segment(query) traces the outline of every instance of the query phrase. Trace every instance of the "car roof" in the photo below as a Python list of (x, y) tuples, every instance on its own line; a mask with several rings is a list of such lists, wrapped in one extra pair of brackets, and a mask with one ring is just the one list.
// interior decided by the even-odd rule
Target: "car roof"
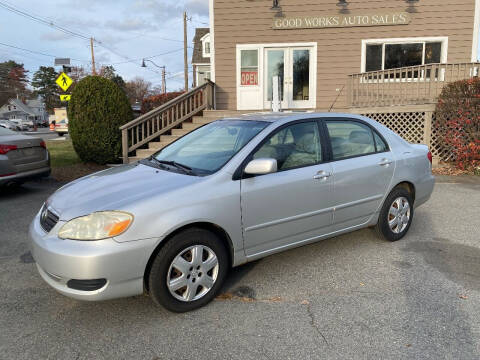
[(286, 112), (267, 112), (249, 113), (236, 116), (228, 117), (219, 120), (219, 121), (238, 120), (262, 121), (274, 123), (278, 121), (287, 122), (298, 120), (308, 119), (315, 118), (313, 119), (324, 118), (330, 118), (332, 119), (349, 117), (347, 118), (367, 119), (360, 115), (352, 114), (350, 113), (316, 112), (284, 111)]

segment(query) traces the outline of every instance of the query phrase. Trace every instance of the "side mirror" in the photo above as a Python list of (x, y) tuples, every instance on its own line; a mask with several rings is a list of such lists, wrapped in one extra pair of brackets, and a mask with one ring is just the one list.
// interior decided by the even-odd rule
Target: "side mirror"
[(261, 175), (266, 174), (273, 173), (277, 171), (277, 160), (272, 158), (261, 158), (255, 159), (250, 161), (244, 169), (244, 173), (254, 175)]

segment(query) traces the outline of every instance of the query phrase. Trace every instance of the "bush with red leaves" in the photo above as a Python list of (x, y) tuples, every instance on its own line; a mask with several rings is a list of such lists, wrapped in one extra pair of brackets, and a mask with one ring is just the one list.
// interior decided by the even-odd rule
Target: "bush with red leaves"
[(157, 107), (162, 105), (175, 98), (183, 94), (183, 92), (170, 92), (163, 94), (155, 95), (145, 98), (142, 102), (142, 106), (141, 110), (142, 114), (147, 112)]
[(441, 135), (445, 149), (449, 151), (452, 155), (452, 160), (459, 169), (474, 170), (474, 171), (480, 167), (480, 79), (477, 77), (471, 79), (454, 82), (447, 85), (443, 90), (436, 106), (436, 120), (435, 125), (436, 129)]

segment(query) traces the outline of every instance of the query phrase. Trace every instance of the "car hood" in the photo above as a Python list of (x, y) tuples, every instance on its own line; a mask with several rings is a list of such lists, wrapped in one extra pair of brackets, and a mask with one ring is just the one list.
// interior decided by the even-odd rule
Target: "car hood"
[(151, 198), (189, 185), (202, 180), (202, 177), (191, 176), (163, 170), (137, 163), (137, 164), (125, 165), (105, 170), (79, 179), (66, 185), (55, 192), (47, 201), (49, 206), (60, 216), (60, 220), (68, 220), (97, 211), (108, 210), (125, 210), (129, 204)]

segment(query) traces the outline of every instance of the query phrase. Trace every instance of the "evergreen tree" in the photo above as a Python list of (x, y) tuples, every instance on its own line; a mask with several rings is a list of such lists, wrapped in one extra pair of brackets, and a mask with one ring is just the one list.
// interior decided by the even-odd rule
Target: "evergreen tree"
[(62, 105), (59, 99), (60, 92), (61, 90), (58, 86), (55, 81), (58, 75), (53, 67), (49, 67), (41, 66), (34, 74), (32, 82), (32, 86), (34, 87), (36, 95), (40, 95), (44, 98), (46, 109), (51, 113), (53, 113), (53, 109)]
[(9, 100), (8, 99), (17, 97), (24, 98), (28, 93), (27, 85), (28, 83), (27, 75), (28, 71), (24, 69), (24, 65), (17, 63), (12, 60), (0, 63), (0, 107)]

